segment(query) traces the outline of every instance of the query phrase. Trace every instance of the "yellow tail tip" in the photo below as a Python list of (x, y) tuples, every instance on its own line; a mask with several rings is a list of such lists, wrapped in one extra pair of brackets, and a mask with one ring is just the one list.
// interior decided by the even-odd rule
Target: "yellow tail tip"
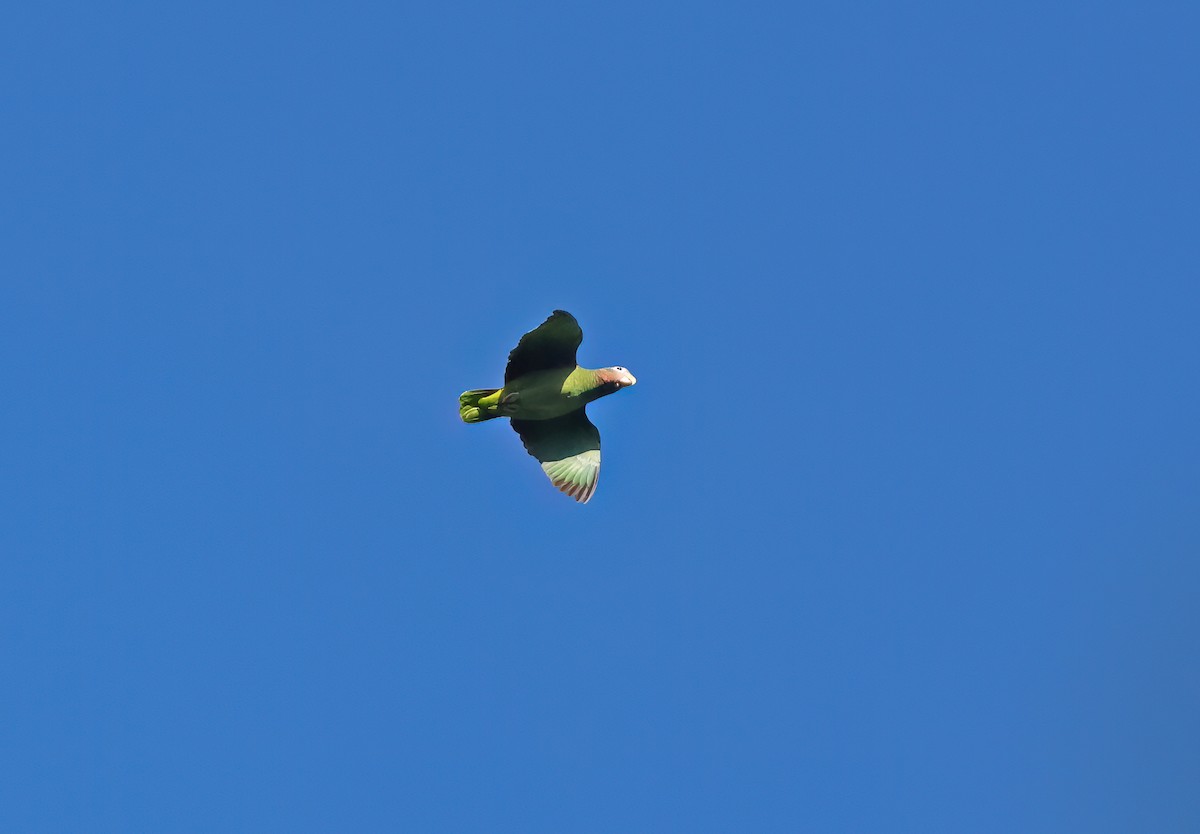
[(477, 389), (461, 393), (460, 398), (460, 416), (463, 422), (470, 423), (481, 422), (499, 416), (491, 412), (487, 407), (487, 403), (481, 402), (486, 398), (497, 394), (500, 389)]

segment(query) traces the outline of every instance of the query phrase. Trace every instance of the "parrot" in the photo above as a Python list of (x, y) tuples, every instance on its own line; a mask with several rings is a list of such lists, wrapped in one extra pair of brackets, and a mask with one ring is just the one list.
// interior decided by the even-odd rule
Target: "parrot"
[(529, 454), (535, 458), (556, 489), (585, 505), (595, 494), (600, 468), (600, 435), (586, 415), (585, 407), (590, 402), (636, 384), (636, 377), (621, 365), (591, 370), (577, 365), (576, 354), (584, 335), (575, 317), (563, 310), (555, 310), (541, 325), (524, 335), (509, 355), (502, 388), (468, 390), (459, 396), (459, 414), (464, 423), (476, 423), (507, 416)]

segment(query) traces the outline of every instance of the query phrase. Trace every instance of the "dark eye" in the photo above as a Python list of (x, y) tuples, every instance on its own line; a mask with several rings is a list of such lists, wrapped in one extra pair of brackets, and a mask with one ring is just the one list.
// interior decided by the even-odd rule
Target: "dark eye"
[(615, 366), (615, 370), (622, 371), (626, 370), (623, 367), (619, 366)]

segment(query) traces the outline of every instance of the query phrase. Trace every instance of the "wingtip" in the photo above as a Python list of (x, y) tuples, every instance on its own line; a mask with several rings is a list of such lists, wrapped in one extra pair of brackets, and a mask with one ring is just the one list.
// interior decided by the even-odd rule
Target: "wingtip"
[(562, 480), (552, 480), (552, 484), (561, 492), (579, 503), (587, 504), (595, 493), (595, 483), (589, 484), (578, 483), (564, 479)]

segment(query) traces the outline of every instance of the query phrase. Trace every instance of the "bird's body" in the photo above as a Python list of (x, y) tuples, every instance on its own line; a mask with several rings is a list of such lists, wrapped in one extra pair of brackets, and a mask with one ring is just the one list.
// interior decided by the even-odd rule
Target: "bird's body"
[(510, 416), (520, 419), (551, 419), (562, 416), (583, 406), (588, 401), (583, 398), (594, 386), (594, 373), (577, 366), (564, 375), (559, 369), (530, 372), (504, 386), (501, 399), (508, 394), (513, 394), (513, 406)]
[(526, 334), (510, 355), (503, 388), (466, 391), (460, 397), (460, 415), (464, 422), (473, 423), (500, 417), (510, 417), (528, 452), (537, 458), (555, 486), (577, 500), (586, 503), (593, 495), (598, 477), (600, 457), (599, 433), (584, 414), (586, 404), (637, 382), (623, 366), (589, 370), (576, 364), (575, 354), (583, 335), (574, 317), (562, 310), (554, 312), (540, 327)]
[(478, 406), (484, 419), (503, 416), (528, 420), (546, 420), (563, 416), (608, 393), (614, 392), (618, 386), (602, 380), (603, 371), (586, 369), (576, 365), (573, 369), (557, 369), (529, 372), (479, 400)]

